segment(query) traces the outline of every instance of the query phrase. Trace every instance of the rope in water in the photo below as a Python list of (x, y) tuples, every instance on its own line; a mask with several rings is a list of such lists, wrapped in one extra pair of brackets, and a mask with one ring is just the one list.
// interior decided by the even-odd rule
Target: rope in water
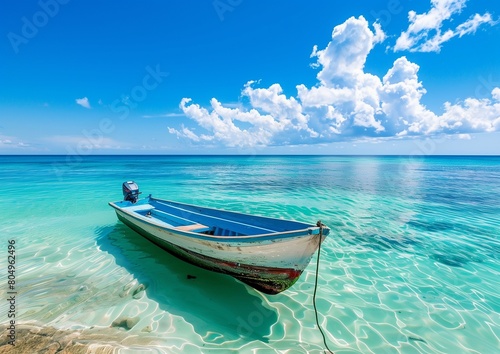
[(316, 268), (315, 283), (313, 295), (313, 305), (315, 313), (316, 321), (316, 323), (320, 331), (323, 338), (323, 342), (327, 351), (333, 354), (333, 352), (328, 346), (325, 335), (319, 323), (318, 317), (318, 313), (316, 305), (316, 297), (318, 281), (319, 268), (320, 260), (320, 255), (322, 239), (323, 224), (319, 221), (318, 220), (317, 225), (319, 228), (319, 242), (317, 260)]

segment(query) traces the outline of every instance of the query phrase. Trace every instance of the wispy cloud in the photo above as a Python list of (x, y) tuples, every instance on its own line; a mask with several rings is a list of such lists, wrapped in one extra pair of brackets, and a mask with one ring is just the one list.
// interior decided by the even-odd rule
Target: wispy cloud
[(442, 44), (457, 36), (461, 37), (467, 34), (475, 33), (479, 26), (485, 24), (494, 25), (499, 22), (494, 20), (488, 12), (482, 15), (476, 13), (466, 21), (453, 28), (454, 27), (445, 28), (448, 23), (453, 21), (453, 16), (460, 14), (465, 7), (467, 0), (431, 0), (431, 8), (427, 13), (418, 14), (414, 11), (408, 12), (409, 25), (408, 29), (399, 36), (393, 49), (397, 51), (407, 50), (413, 52), (436, 52), (440, 51)]
[(186, 115), (183, 113), (163, 113), (165, 114), (147, 115), (143, 115), (142, 118), (162, 118), (179, 117), (183, 117)]
[(357, 18), (352, 17), (334, 28), (330, 42), (323, 50), (314, 45), (311, 57), (318, 59), (315, 65), (319, 70), (316, 76), (318, 81), (316, 85), (310, 88), (303, 84), (297, 85), (297, 97), (285, 96), (280, 84), (276, 83), (266, 88), (258, 88), (255, 81), (248, 81), (240, 94), (249, 100), (249, 107), (227, 107), (214, 97), (210, 102), (210, 107), (203, 107), (188, 98), (183, 98), (179, 104), (186, 117), (198, 124), (196, 128), (168, 127), (169, 133), (197, 144), (219, 143), (229, 147), (247, 147), (276, 145), (317, 144), (344, 140), (392, 138), (396, 139), (435, 134), (460, 134), (460, 138), (466, 138), (468, 134), (478, 132), (491, 132), (500, 130), (500, 88), (494, 88), (489, 98), (469, 98), (452, 104), (445, 101), (443, 114), (439, 115), (428, 109), (421, 101), (426, 91), (418, 76), (419, 66), (403, 56), (395, 60), (392, 66), (382, 78), (365, 71), (365, 62), (372, 49), (387, 37), (376, 23), (372, 30), (366, 20), (361, 16)]
[(79, 98), (75, 100), (77, 104), (85, 108), (90, 109), (91, 107), (89, 101), (87, 97), (82, 97), (84, 98)]
[(82, 134), (82, 136), (66, 135), (57, 135), (45, 137), (44, 140), (49, 142), (55, 145), (62, 146), (69, 148), (75, 147), (83, 150), (88, 153), (88, 151), (94, 150), (105, 149), (119, 149), (124, 148), (124, 144), (110, 138), (102, 136), (90, 137)]
[(31, 146), (31, 145), (22, 141), (19, 138), (11, 136), (7, 136), (0, 134), (0, 149), (7, 149), (26, 148)]

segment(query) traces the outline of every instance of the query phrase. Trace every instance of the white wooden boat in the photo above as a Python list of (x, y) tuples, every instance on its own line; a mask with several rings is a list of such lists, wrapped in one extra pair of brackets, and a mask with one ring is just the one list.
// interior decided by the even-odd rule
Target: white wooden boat
[(246, 214), (198, 206), (154, 198), (150, 195), (138, 200), (139, 190), (134, 181), (128, 181), (123, 184), (124, 200), (108, 204), (115, 209), (119, 220), (144, 237), (181, 259), (197, 266), (213, 271), (230, 275), (256, 289), (267, 294), (277, 294), (287, 289), (294, 284), (310, 261), (320, 244), (331, 230), (319, 221), (316, 225), (293, 221)]

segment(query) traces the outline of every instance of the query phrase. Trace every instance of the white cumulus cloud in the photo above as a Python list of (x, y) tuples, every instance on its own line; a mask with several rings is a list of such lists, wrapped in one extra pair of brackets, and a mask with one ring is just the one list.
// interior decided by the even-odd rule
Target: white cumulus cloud
[(382, 83), (379, 78), (371, 74), (364, 72), (364, 66), (368, 55), (374, 46), (385, 39), (385, 35), (376, 23), (374, 27), (375, 33), (370, 30), (368, 22), (361, 16), (357, 18), (352, 17), (340, 25), (334, 28), (331, 40), (325, 49), (318, 51), (316, 45), (312, 55), (317, 58), (317, 66), (322, 68), (317, 75), (320, 84), (309, 89), (304, 85), (297, 85), (298, 96), (304, 108), (311, 112), (310, 117), (313, 125), (319, 128), (323, 135), (331, 133), (338, 134), (342, 127), (356, 127), (373, 130), (380, 132), (386, 130), (375, 116), (380, 111), (379, 98), (379, 91)]
[(90, 109), (91, 107), (89, 101), (87, 97), (82, 97), (84, 98), (79, 98), (75, 100), (77, 104), (85, 108)]
[[(459, 134), (462, 139), (470, 133), (500, 131), (500, 88), (494, 88), (491, 92), (491, 98), (468, 98), (453, 104), (447, 102), (443, 104), (443, 113), (439, 115), (427, 108), (421, 101), (426, 91), (418, 76), (419, 66), (403, 56), (397, 59), (382, 77), (366, 72), (365, 65), (368, 55), (376, 45), (387, 37), (377, 24), (371, 25), (361, 16), (357, 18), (352, 17), (333, 29), (330, 41), (323, 50), (314, 45), (311, 57), (317, 59), (313, 66), (317, 70), (317, 84), (311, 87), (298, 83), (296, 96), (287, 96), (278, 82), (266, 88), (258, 87), (258, 82), (250, 81), (242, 87), (241, 96), (247, 104), (235, 105), (224, 104), (215, 98), (211, 99), (209, 107), (203, 107), (188, 98), (183, 98), (179, 106), (185, 116), (196, 123), (196, 127), (188, 128), (184, 126), (168, 128), (169, 133), (198, 144), (219, 143), (229, 147), (244, 147), (325, 143), (342, 140), (394, 138), (438, 134)], [(462, 2), (448, 1), (447, 6), (450, 13), (461, 7)], [(432, 25), (421, 20), (418, 26), (425, 28)], [(434, 14), (433, 18), (448, 18), (446, 14)], [(473, 25), (461, 27), (465, 31)]]
[(495, 100), (500, 102), (500, 88), (498, 87), (497, 87), (493, 89), (491, 93), (492, 94), (492, 98)]
[[(500, 130), (500, 103), (495, 97), (494, 100), (486, 99), (467, 98), (462, 102), (453, 105), (448, 102), (444, 104), (445, 110), (444, 114), (440, 117), (441, 128), (444, 130), (455, 131), (461, 133), (484, 132), (491, 132)], [(499, 88), (495, 88), (492, 92), (492, 97), (498, 92)]]
[(317, 66), (323, 67), (317, 76), (322, 85), (329, 87), (339, 84), (351, 85), (357, 81), (360, 75), (364, 75), (363, 70), (367, 56), (375, 44), (381, 42), (385, 39), (385, 35), (378, 24), (374, 24), (375, 34), (368, 27), (368, 23), (362, 16), (358, 18), (351, 17), (342, 24), (335, 27), (332, 33), (332, 39), (325, 49), (318, 51), (316, 45), (310, 57), (317, 57), (318, 61)]
[(429, 131), (427, 127), (436, 124), (438, 119), (436, 115), (425, 107), (420, 101), (422, 97), (426, 92), (418, 78), (419, 65), (409, 62), (405, 56), (397, 59), (387, 73), (383, 78), (383, 85), (380, 91), (380, 97), (382, 110), (386, 118), (385, 123), (389, 132), (400, 136), (415, 133), (426, 133)]
[(214, 98), (210, 101), (212, 109), (207, 109), (195, 104), (191, 103), (191, 99), (183, 98), (179, 106), (186, 116), (197, 122), (199, 126), (208, 131), (212, 135), (198, 134), (184, 127), (180, 129), (169, 128), (169, 133), (196, 141), (217, 140), (230, 147), (263, 146), (273, 144), (280, 140), (289, 140), (290, 134), (295, 135), (313, 136), (317, 134), (307, 126), (308, 118), (302, 112), (302, 108), (295, 98), (287, 98), (282, 92), (281, 86), (277, 84), (272, 85), (266, 89), (252, 87), (253, 81), (249, 81), (245, 86), (242, 92), (250, 101), (252, 108), (248, 110), (226, 107)]

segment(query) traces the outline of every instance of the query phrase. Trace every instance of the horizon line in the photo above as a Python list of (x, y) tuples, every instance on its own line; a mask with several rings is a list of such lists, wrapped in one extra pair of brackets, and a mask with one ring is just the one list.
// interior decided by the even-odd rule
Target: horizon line
[(180, 153), (168, 154), (89, 154), (85, 155), (79, 154), (0, 154), (0, 157), (18, 157), (22, 156), (31, 157), (79, 157), (83, 158), (90, 157), (128, 156), (200, 156), (226, 156), (230, 157), (259, 156), (300, 156), (302, 157), (313, 156), (352, 157), (500, 157), (500, 154), (285, 154), (274, 154), (270, 153), (266, 154), (184, 154)]

